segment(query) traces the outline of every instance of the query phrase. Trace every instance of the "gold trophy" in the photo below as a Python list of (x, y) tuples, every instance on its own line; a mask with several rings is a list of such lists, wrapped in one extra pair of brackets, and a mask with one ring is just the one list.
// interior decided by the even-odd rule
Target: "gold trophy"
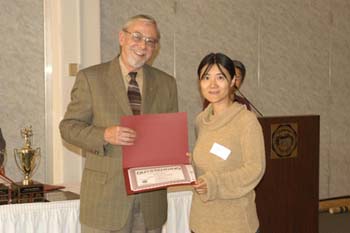
[(24, 146), (20, 149), (14, 149), (15, 160), (18, 167), (23, 173), (24, 175), (24, 179), (22, 182), (23, 185), (28, 185), (33, 184), (31, 177), (36, 170), (39, 164), (40, 160), (40, 148), (32, 149), (31, 146), (32, 142), (31, 141), (31, 137), (33, 136), (32, 127), (30, 126), (29, 128), (25, 128), (21, 129), (21, 134), (25, 141), (25, 142)]
[(20, 182), (17, 182), (13, 185), (17, 187), (18, 198), (18, 202), (27, 202), (42, 201), (43, 197), (43, 184), (36, 182), (34, 182), (31, 178), (37, 169), (39, 165), (41, 156), (39, 147), (35, 149), (31, 148), (32, 143), (31, 139), (33, 135), (32, 127), (30, 127), (21, 129), (21, 135), (24, 139), (25, 143), (23, 147), (19, 149), (14, 149), (14, 154), (16, 163), (18, 167), (24, 175), (24, 179)]

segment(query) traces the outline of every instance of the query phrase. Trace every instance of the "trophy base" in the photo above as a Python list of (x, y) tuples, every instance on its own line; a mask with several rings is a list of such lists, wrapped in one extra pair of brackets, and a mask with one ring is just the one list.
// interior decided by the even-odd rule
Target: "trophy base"
[(14, 190), (14, 195), (12, 199), (12, 203), (23, 203), (40, 202), (44, 202), (46, 201), (44, 195), (44, 185), (38, 182), (33, 181), (33, 183), (27, 185), (23, 185), (22, 182), (17, 182), (11, 185), (13, 192)]
[(9, 200), (11, 199), (10, 196), (10, 189), (5, 185), (1, 183), (0, 186), (0, 205), (9, 204)]

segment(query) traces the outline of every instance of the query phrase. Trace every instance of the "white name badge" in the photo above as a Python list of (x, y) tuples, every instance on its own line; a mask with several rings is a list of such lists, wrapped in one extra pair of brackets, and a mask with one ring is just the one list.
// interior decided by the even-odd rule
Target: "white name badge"
[(231, 150), (217, 143), (214, 143), (210, 151), (210, 153), (211, 153), (225, 160), (228, 158), (231, 152)]

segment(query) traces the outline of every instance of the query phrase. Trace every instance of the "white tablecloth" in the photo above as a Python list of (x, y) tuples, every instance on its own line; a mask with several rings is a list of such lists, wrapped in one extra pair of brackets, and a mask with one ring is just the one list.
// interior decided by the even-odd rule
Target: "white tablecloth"
[(0, 207), (0, 233), (80, 233), (79, 214), (79, 200), (72, 200), (68, 201), (61, 201), (37, 203), (18, 204), (2, 205)]
[[(17, 204), (3, 205), (0, 206), (0, 233), (80, 233), (79, 212), (79, 200), (71, 200), (67, 201), (61, 201), (38, 203)], [(192, 191), (181, 191), (179, 192), (172, 192), (168, 193), (168, 220), (163, 229), (162, 233), (189, 233), (188, 221), (192, 197)]]
[(192, 198), (192, 191), (181, 191), (179, 192), (170, 192), (167, 194), (168, 202), (168, 218), (167, 222), (163, 228), (163, 233), (190, 233), (189, 226), (189, 216)]

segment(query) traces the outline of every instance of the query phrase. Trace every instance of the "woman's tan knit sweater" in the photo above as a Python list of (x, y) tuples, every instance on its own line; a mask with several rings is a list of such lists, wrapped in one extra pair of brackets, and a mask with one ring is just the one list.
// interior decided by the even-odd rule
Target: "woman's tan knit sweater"
[[(247, 110), (245, 106), (235, 102), (224, 112), (217, 116), (212, 116), (212, 106), (210, 105), (196, 117), (197, 140), (193, 153), (193, 163), (196, 169), (197, 177), (206, 180), (208, 187), (208, 193), (201, 195), (194, 192), (191, 210), (190, 223), (191, 230), (197, 233), (255, 233), (259, 225), (256, 210), (254, 189), (261, 179), (265, 170), (265, 154), (263, 136), (261, 127), (254, 113)], [(225, 160), (210, 152), (214, 142), (230, 150), (229, 157)]]

